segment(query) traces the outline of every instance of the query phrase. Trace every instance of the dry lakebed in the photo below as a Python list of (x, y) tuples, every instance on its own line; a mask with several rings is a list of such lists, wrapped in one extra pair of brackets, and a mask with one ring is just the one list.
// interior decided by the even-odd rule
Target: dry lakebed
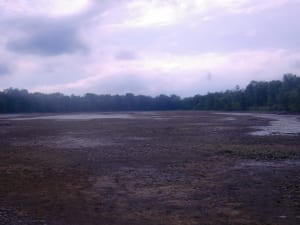
[(289, 115), (246, 113), (227, 113), (188, 111), (173, 111), (171, 112), (131, 112), (76, 114), (21, 114), (0, 116), (0, 225), (202, 225), (238, 225), (275, 225), (300, 224), (300, 115)]

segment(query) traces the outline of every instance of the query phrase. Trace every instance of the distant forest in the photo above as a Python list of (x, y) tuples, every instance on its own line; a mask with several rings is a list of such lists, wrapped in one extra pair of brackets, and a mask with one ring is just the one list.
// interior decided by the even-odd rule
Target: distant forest
[(22, 90), (10, 88), (0, 92), (0, 113), (32, 113), (36, 112), (40, 113), (61, 112), (87, 112), (110, 111), (138, 111), (161, 110), (214, 110), (237, 111), (253, 110), (256, 111), (277, 111), (300, 112), (300, 77), (293, 74), (285, 74), (282, 80), (276, 80), (268, 82), (264, 81), (251, 81), (244, 90), (237, 87), (233, 90), (228, 90), (224, 92), (209, 93), (205, 95), (196, 95), (193, 97), (181, 98), (175, 95), (160, 95), (156, 97), (152, 97), (143, 95), (135, 95), (131, 93), (124, 95), (99, 95), (88, 93), (83, 96), (74, 96), (76, 95), (67, 96), (60, 93), (47, 94), (39, 93), (30, 93), (26, 90)]

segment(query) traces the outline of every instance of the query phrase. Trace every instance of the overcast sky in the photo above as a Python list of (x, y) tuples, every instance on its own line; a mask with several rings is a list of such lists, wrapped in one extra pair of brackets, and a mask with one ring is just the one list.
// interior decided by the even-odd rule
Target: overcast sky
[(264, 80), (281, 79), (284, 73), (294, 73), (300, 75), (300, 0), (97, 0), (0, 0), (0, 89), (13, 87), (48, 93), (57, 92), (68, 94), (83, 94), (89, 92), (100, 94), (123, 94), (128, 92), (155, 96), (160, 93), (187, 96), (231, 89), (238, 85), (243, 88), (252, 80)]

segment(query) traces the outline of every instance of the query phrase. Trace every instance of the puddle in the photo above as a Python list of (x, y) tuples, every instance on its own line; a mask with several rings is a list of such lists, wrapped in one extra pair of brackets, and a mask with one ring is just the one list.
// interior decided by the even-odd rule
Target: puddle
[(280, 115), (263, 115), (260, 117), (264, 118), (271, 119), (269, 126), (255, 126), (252, 128), (259, 129), (258, 131), (251, 132), (252, 135), (264, 136), (267, 135), (295, 135), (300, 134), (300, 121), (294, 116), (290, 116), (284, 115), (286, 116)]
[(250, 126), (253, 128), (258, 130), (256, 131), (250, 132), (251, 135), (261, 136), (274, 135), (299, 135), (300, 133), (300, 125), (299, 116), (293, 115), (283, 115), (271, 114), (249, 113), (217, 113), (220, 114), (236, 116), (251, 116), (261, 118), (270, 119), (269, 125), (265, 126)]
[(16, 117), (24, 116), (26, 114), (0, 114), (0, 120), (3, 119), (15, 118)]
[(150, 140), (150, 138), (148, 137), (144, 137), (134, 136), (132, 137), (128, 137), (127, 140), (137, 141), (141, 141)]
[(172, 118), (168, 117), (164, 117), (156, 116), (152, 116), (151, 119), (156, 120), (169, 120)]
[(187, 125), (196, 126), (211, 126), (214, 124), (211, 122), (196, 122), (194, 123), (187, 123)]
[(237, 168), (254, 167), (266, 167), (277, 168), (289, 166), (300, 166), (300, 161), (289, 160), (279, 161), (273, 161), (275, 162), (269, 161), (260, 161), (250, 160), (252, 161), (242, 162), (237, 166)]
[[(65, 114), (53, 115), (41, 116), (37, 115), (31, 116), (27, 116), (17, 117), (19, 116), (14, 117), (10, 115), (7, 116), (6, 119), (13, 120), (83, 120), (102, 119), (129, 119), (134, 118), (132, 115), (128, 114), (117, 114), (111, 113), (113, 114)], [(5, 118), (4, 115), (2, 118)]]
[(221, 120), (226, 121), (233, 121), (237, 119), (233, 117), (224, 117), (226, 118), (222, 118)]

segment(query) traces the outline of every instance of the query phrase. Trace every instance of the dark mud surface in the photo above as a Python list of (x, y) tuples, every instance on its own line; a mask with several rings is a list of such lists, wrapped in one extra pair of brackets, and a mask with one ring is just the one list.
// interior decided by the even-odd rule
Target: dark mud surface
[(300, 135), (291, 136), (277, 135), (254, 136), (248, 134), (255, 131), (255, 127), (268, 125), (271, 119), (246, 115), (226, 115), (203, 112), (154, 112), (152, 113), (127, 113), (123, 116), (119, 113), (115, 116), (81, 119), (58, 118), (57, 114), (51, 119), (44, 118), (25, 120), (15, 120), (1, 116), (0, 121), (0, 225), (7, 225), (170, 225), (251, 224), (255, 225), (278, 224), (300, 224)]

